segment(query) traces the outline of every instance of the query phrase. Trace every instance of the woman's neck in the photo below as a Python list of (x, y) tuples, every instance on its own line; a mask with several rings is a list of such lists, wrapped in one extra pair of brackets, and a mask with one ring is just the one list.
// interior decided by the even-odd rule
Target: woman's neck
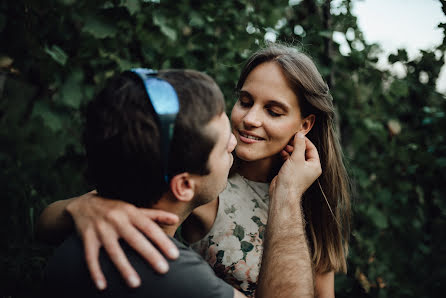
[(246, 161), (238, 159), (237, 163), (238, 161), (236, 172), (247, 179), (252, 181), (259, 182), (270, 182), (274, 177), (277, 173), (280, 168), (281, 163), (279, 158), (268, 158), (264, 159), (255, 161)]

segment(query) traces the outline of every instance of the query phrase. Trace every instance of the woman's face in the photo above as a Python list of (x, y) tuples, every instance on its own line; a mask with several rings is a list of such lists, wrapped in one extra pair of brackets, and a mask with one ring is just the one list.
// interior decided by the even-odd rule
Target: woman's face
[(288, 85), (286, 79), (278, 65), (274, 62), (265, 62), (253, 69), (247, 77), (242, 87), (238, 100), (232, 109), (231, 118), (233, 133), (237, 140), (237, 146), (235, 150), (238, 157), (246, 161), (254, 161), (271, 158), (277, 154), (285, 147), (296, 132), (300, 131), (304, 134), (310, 130), (313, 123), (306, 123), (310, 120), (302, 118), (297, 96)]

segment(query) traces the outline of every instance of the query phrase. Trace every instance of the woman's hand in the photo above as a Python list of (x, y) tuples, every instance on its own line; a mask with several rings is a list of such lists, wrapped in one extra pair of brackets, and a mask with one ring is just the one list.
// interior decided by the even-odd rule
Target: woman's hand
[[(177, 248), (160, 227), (155, 223), (174, 224), (179, 220), (176, 215), (160, 210), (138, 208), (128, 203), (116, 200), (111, 200), (99, 197), (96, 192), (92, 191), (71, 201), (66, 207), (66, 211), (72, 216), (77, 230), (83, 241), (87, 265), (92, 278), (96, 285), (101, 290), (106, 288), (106, 280), (100, 267), (98, 259), (100, 247), (103, 246), (112, 261), (116, 265), (122, 276), (130, 287), (138, 287), (140, 283), (140, 278), (129, 262), (118, 241), (121, 237), (148, 261), (154, 270), (160, 273), (165, 273), (169, 270), (167, 262), (158, 250), (152, 243), (156, 245), (162, 253), (171, 259), (176, 259), (179, 253)], [(147, 235), (152, 242), (148, 241), (143, 234)]]
[(285, 187), (302, 195), (311, 184), (321, 175), (322, 171), (319, 156), (316, 148), (312, 142), (301, 133), (297, 133), (291, 141), (292, 145), (288, 144), (282, 151), (280, 154), (285, 161), (278, 174), (273, 180), (270, 187), (270, 195), (279, 185)]
[(286, 161), (291, 155), (294, 149), (293, 145), (295, 137), (294, 136), (280, 153), (281, 156), (284, 161)]

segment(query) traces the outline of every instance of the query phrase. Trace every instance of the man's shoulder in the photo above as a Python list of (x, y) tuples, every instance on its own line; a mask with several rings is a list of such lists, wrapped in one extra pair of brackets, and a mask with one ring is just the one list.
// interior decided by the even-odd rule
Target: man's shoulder
[(73, 297), (78, 294), (83, 293), (91, 293), (90, 297), (94, 297), (95, 294), (99, 294), (94, 285), (90, 277), (84, 256), (83, 244), (79, 237), (74, 234), (69, 237), (58, 247), (54, 251), (52, 257), (48, 260), (44, 275), (44, 284), (42, 297), (63, 297), (61, 296)]
[[(147, 297), (149, 293), (151, 297), (233, 297), (233, 289), (223, 281), (217, 278), (211, 268), (200, 256), (180, 242), (172, 238), (173, 242), (179, 247), (180, 257), (174, 261), (169, 261), (169, 272), (164, 275), (157, 274), (139, 254), (122, 241), (120, 243), (129, 261), (141, 277), (141, 286), (136, 289), (129, 289), (115, 267), (102, 248), (100, 255), (100, 264), (106, 278), (108, 286), (106, 291), (108, 293), (107, 297)], [(47, 268), (47, 284), (58, 289), (65, 289), (65, 293), (71, 290), (75, 293), (93, 297), (106, 294), (97, 292), (90, 278), (85, 262), (82, 241), (76, 236), (70, 236), (56, 251)]]

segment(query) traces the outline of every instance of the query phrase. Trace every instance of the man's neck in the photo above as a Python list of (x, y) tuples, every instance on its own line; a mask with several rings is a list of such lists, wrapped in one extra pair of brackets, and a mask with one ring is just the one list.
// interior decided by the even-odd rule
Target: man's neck
[(173, 237), (175, 233), (178, 228), (190, 214), (192, 210), (186, 205), (181, 203), (177, 201), (172, 200), (168, 195), (163, 195), (163, 197), (155, 204), (151, 208), (161, 210), (177, 215), (179, 219), (178, 223), (171, 225), (160, 224), (160, 226), (166, 234)]

